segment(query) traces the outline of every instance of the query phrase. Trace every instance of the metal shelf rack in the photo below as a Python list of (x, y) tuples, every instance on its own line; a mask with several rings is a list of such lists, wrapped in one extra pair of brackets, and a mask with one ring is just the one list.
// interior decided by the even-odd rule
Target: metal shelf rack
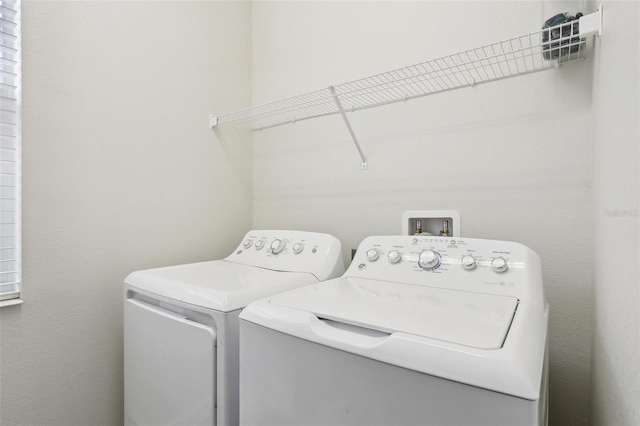
[(210, 116), (210, 125), (212, 129), (219, 125), (230, 123), (250, 123), (252, 130), (260, 130), (308, 119), (337, 114), (341, 115), (349, 131), (362, 160), (362, 168), (367, 169), (366, 158), (345, 113), (375, 107), (475, 85), (556, 68), (565, 63), (583, 59), (586, 45), (586, 35), (602, 35), (602, 4), (596, 12), (560, 25), (446, 56), (367, 77), (304, 94), (218, 116)]

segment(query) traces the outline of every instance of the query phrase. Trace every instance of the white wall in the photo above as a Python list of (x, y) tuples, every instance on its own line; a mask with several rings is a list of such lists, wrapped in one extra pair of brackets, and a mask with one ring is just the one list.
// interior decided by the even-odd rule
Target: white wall
[[(0, 424), (120, 424), (122, 420), (121, 280), (131, 270), (225, 255), (251, 223), (253, 185), (253, 227), (296, 228), (331, 232), (343, 240), (346, 255), (366, 235), (400, 232), (400, 216), (404, 210), (453, 208), (461, 211), (463, 235), (514, 240), (530, 245), (543, 259), (547, 295), (551, 304), (551, 425), (589, 424), (590, 411), (596, 424), (640, 424), (638, 365), (638, 239), (638, 143), (638, 2), (606, 2), (605, 35), (595, 52), (596, 76), (592, 80), (592, 59), (541, 73), (351, 115), (352, 123), (369, 158), (369, 170), (361, 172), (359, 159), (339, 116), (254, 133), (253, 154), (244, 131), (233, 128), (207, 131), (208, 113), (230, 111), (254, 103), (278, 99), (534, 30), (557, 9), (578, 11), (562, 2), (256, 2), (252, 7), (245, 2), (45, 2), (24, 0), (24, 305), (0, 310), (2, 331)], [(595, 298), (591, 300), (591, 259), (607, 259), (594, 268)], [(591, 359), (592, 303), (594, 336)], [(620, 216), (604, 212), (631, 211)]]
[(640, 20), (640, 2), (605, 1), (604, 6), (605, 31), (598, 45), (595, 64), (594, 97), (594, 322), (592, 378), (593, 425), (640, 425), (640, 317), (639, 313), (640, 295), (639, 250), (640, 148), (640, 32), (637, 24)]
[[(336, 115), (254, 133), (254, 228), (290, 227), (329, 232), (342, 239), (346, 255), (367, 235), (400, 233), (402, 213), (407, 210), (434, 209), (457, 209), (461, 215), (464, 236), (522, 241), (542, 257), (546, 291), (551, 307), (550, 332), (551, 356), (550, 408), (552, 425), (589, 425), (589, 379), (591, 335), (591, 190), (592, 180), (591, 123), (592, 59), (541, 73), (442, 94), (350, 115), (351, 122), (369, 160), (369, 170), (360, 171), (360, 159), (340, 118)], [(294, 95), (534, 31), (550, 16), (565, 9), (566, 1), (558, 10), (542, 2), (256, 2), (253, 11), (253, 104)]]
[(209, 113), (241, 108), (250, 102), (250, 4), (245, 2), (95, 2), (63, 1), (23, 1), (24, 64), (24, 305), (2, 309), (1, 423), (8, 425), (122, 425), (122, 281), (128, 273), (136, 269), (215, 258), (228, 254), (251, 225), (251, 152), (247, 134), (230, 130), (223, 140), (208, 129)]

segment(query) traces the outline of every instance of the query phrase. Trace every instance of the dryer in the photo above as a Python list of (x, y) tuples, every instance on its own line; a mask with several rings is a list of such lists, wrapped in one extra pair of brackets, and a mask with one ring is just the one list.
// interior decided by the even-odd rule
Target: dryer
[(238, 425), (238, 314), (251, 301), (341, 275), (344, 271), (340, 242), (333, 236), (318, 233), (277, 230), (255, 230), (247, 233), (236, 250), (225, 259), (132, 272), (124, 281), (124, 371), (125, 425)]
[(240, 423), (244, 425), (488, 425), (546, 425), (548, 305), (545, 301), (539, 256), (519, 243), (463, 238), (396, 236), (367, 237), (360, 245), (350, 266), (342, 277), (270, 297), (250, 304), (240, 316)]

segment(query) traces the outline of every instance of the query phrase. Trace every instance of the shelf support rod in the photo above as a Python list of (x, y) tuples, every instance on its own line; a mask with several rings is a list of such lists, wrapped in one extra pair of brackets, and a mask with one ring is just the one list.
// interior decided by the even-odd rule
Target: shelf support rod
[(355, 145), (362, 160), (362, 166), (361, 166), (363, 170), (367, 169), (367, 162), (366, 157), (351, 126), (341, 103), (337, 94), (336, 94), (334, 86), (329, 86), (329, 90), (345, 123)]

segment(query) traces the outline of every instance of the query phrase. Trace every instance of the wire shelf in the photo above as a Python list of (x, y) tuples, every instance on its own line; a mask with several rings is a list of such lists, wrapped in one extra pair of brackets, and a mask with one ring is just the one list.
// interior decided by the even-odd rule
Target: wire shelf
[(586, 51), (586, 35), (602, 35), (602, 4), (596, 12), (562, 24), (531, 33), (431, 60), (300, 95), (218, 116), (211, 116), (210, 127), (228, 123), (250, 123), (252, 130), (260, 130), (308, 119), (337, 114), (341, 114), (363, 161), (362, 168), (367, 169), (366, 158), (349, 123), (346, 113), (408, 100), (475, 85), (556, 68), (562, 64), (583, 59)]
[(583, 59), (587, 39), (579, 35), (577, 20), (565, 24), (465, 51), (333, 86), (335, 97), (331, 87), (242, 110), (218, 116), (216, 124), (250, 122), (252, 130), (259, 130), (307, 119), (341, 113), (335, 99), (336, 95), (345, 111), (355, 111), (407, 100), (479, 84), (555, 68), (561, 64)]

